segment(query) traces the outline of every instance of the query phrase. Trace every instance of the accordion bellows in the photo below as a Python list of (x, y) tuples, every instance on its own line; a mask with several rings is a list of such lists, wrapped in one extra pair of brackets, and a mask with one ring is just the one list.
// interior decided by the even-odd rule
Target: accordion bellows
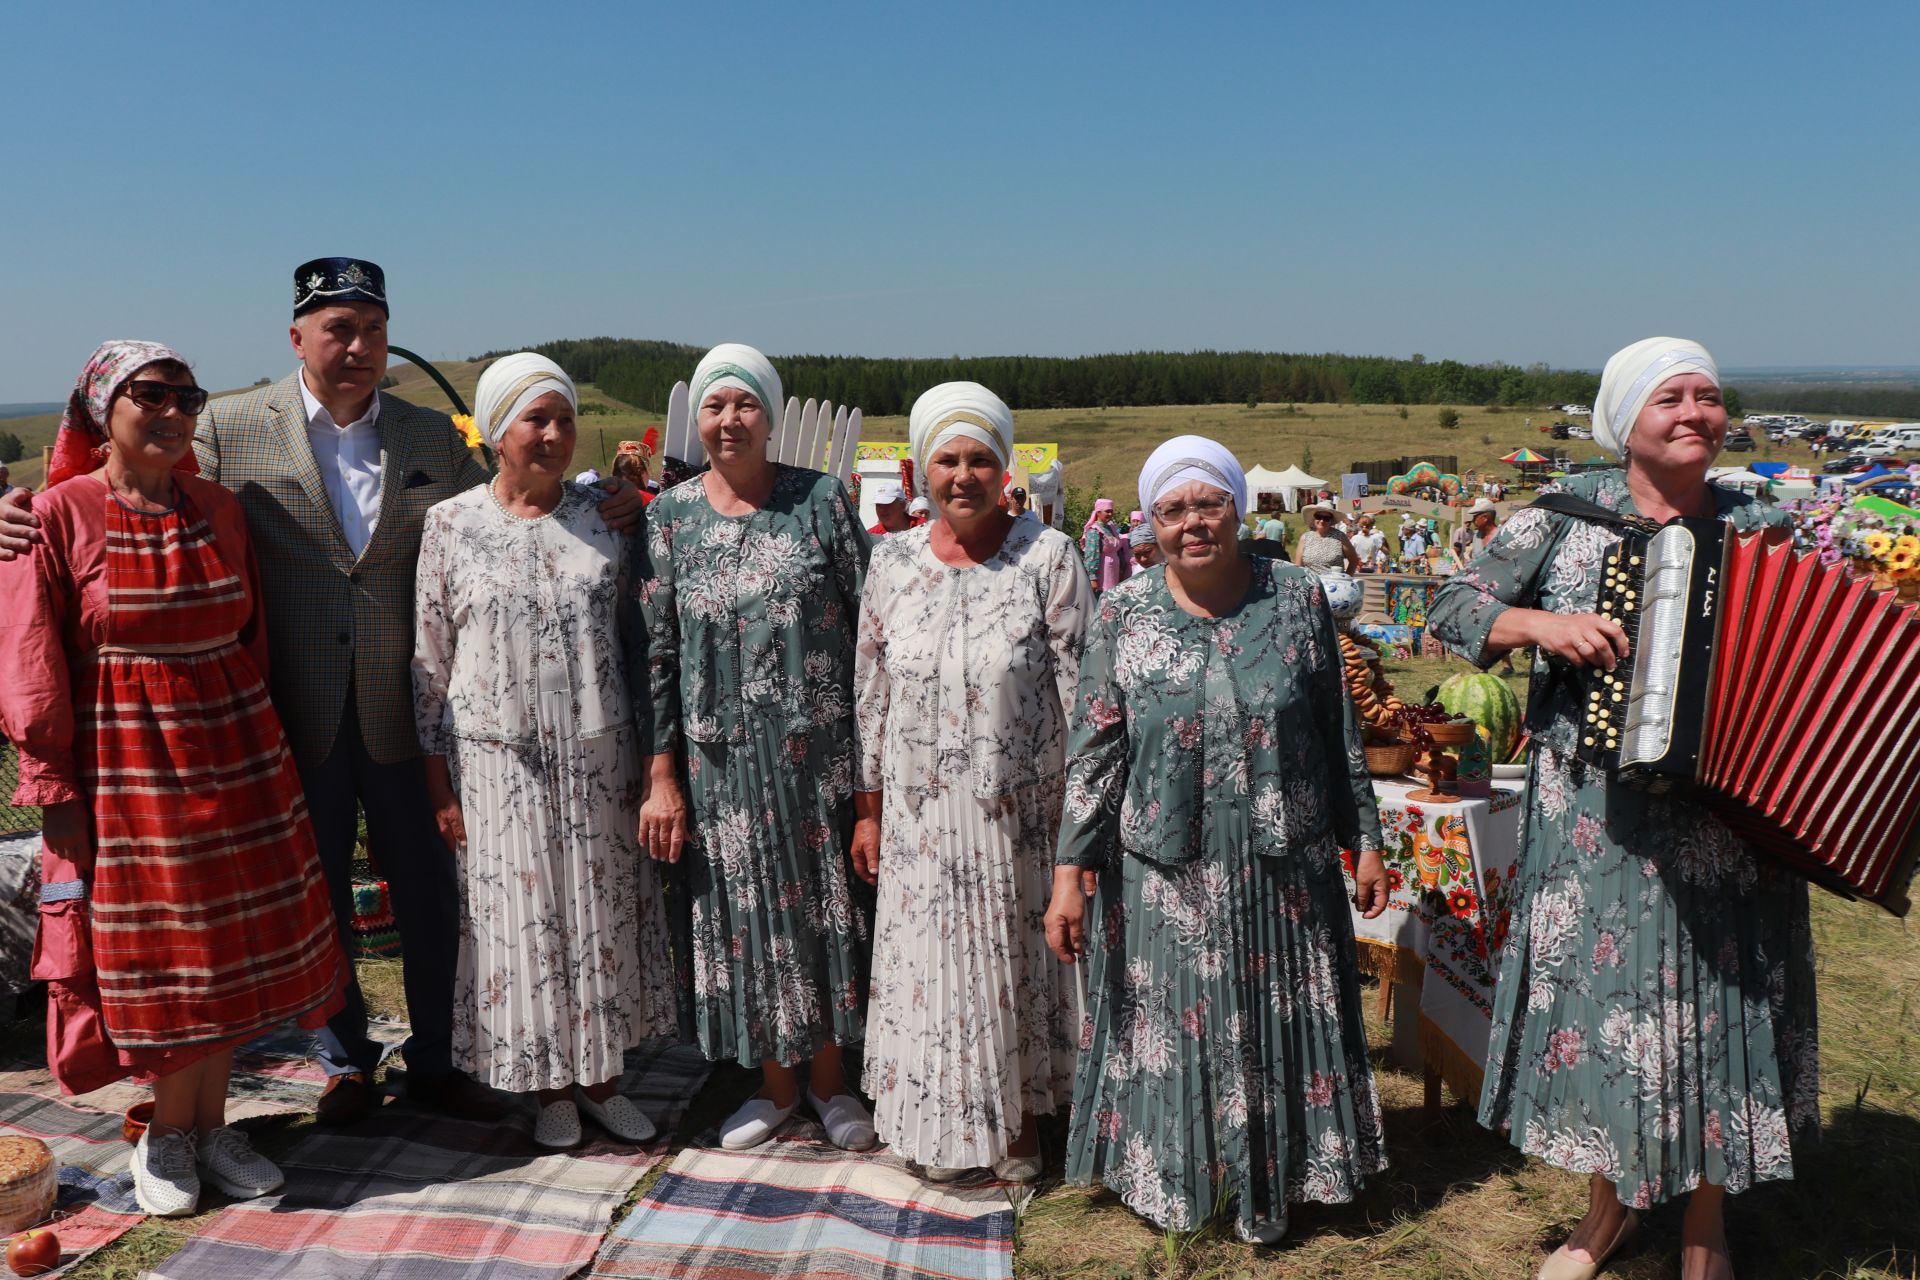
[(1648, 534), (1630, 532), (1608, 554), (1599, 593), (1600, 612), (1621, 622), (1631, 641), (1631, 657), (1612, 673), (1590, 673), (1578, 755), (1611, 770), (1622, 783), (1657, 790), (1687, 786), (1751, 844), (1844, 896), (1866, 899), (1904, 917), (1920, 844), (1920, 627), (1913, 607), (1811, 554), (1795, 553), (1783, 529), (1740, 534), (1721, 521), (1683, 519)]

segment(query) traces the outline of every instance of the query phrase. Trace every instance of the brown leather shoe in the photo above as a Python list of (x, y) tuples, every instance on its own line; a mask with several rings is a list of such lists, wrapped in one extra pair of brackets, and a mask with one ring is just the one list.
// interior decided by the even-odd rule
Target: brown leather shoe
[(477, 1121), (498, 1121), (508, 1114), (508, 1106), (501, 1096), (457, 1070), (438, 1077), (414, 1082), (410, 1073), (405, 1095), (408, 1102), (414, 1106), (436, 1111), (454, 1118)]
[(349, 1126), (365, 1116), (375, 1105), (374, 1091), (368, 1082), (365, 1073), (355, 1071), (343, 1074), (330, 1076), (316, 1108), (318, 1122), (330, 1126)]

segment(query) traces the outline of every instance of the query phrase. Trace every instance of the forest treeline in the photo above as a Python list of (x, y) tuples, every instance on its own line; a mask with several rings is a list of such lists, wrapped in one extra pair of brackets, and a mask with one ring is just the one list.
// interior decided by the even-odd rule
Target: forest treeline
[(1754, 412), (1830, 413), (1838, 417), (1866, 420), (1879, 418), (1913, 420), (1920, 419), (1920, 387), (1836, 387), (1829, 384), (1765, 382), (1742, 386), (1743, 401)]
[[(1003, 356), (901, 359), (810, 355), (770, 357), (789, 394), (857, 406), (870, 416), (906, 414), (919, 393), (944, 380), (973, 380), (990, 387), (1015, 409), (1217, 404), (1247, 402), (1426, 404), (1527, 406), (1590, 401), (1599, 387), (1597, 374), (1535, 365), (1527, 367), (1348, 355), (1202, 351), (1196, 352), (1144, 352), (1076, 357)], [(662, 412), (673, 383), (689, 378), (704, 349), (683, 344), (606, 337), (548, 342), (533, 349), (555, 360), (577, 381), (595, 383), (604, 393), (648, 411)]]

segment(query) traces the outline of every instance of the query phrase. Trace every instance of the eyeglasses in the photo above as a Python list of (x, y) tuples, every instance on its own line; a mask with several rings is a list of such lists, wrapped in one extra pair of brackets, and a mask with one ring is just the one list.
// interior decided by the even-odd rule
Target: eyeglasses
[(196, 386), (181, 386), (155, 380), (140, 379), (128, 382), (124, 388), (124, 395), (139, 407), (149, 411), (161, 411), (171, 400), (184, 416), (195, 416), (205, 408), (209, 398), (207, 391)]
[(1197, 514), (1204, 521), (1210, 522), (1220, 519), (1232, 505), (1230, 500), (1225, 498), (1207, 498), (1185, 503), (1168, 503), (1154, 504), (1150, 509), (1155, 521), (1170, 526), (1182, 524), (1189, 514)]

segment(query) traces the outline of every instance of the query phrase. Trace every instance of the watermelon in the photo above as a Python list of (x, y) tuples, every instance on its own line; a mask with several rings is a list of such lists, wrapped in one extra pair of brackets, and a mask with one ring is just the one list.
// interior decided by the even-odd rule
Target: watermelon
[(1454, 716), (1466, 716), (1474, 721), (1493, 761), (1501, 764), (1511, 759), (1520, 738), (1522, 713), (1519, 701), (1512, 689), (1502, 678), (1486, 673), (1456, 674), (1440, 686), (1435, 700)]

